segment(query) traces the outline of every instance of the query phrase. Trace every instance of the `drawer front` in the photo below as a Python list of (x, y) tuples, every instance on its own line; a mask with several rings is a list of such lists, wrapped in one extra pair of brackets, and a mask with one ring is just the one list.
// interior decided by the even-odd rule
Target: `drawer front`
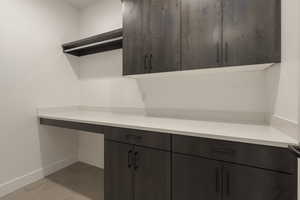
[(131, 144), (148, 147), (165, 150), (170, 150), (171, 144), (171, 136), (168, 134), (164, 134), (148, 131), (139, 130), (122, 128), (115, 128), (113, 127), (108, 129), (105, 133), (105, 139), (117, 141), (126, 143)]
[(293, 174), (297, 172), (297, 161), (295, 156), (286, 148), (275, 147), (260, 145), (243, 143), (203, 138), (183, 136), (173, 136), (173, 150), (174, 152), (198, 156), (204, 157), (217, 160), (230, 162), (234, 163), (247, 165), (255, 167)]

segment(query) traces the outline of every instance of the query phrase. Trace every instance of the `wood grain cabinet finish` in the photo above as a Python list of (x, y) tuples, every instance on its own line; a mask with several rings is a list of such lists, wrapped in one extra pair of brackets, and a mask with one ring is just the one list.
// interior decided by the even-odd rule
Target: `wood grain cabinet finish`
[(234, 66), (281, 62), (281, 0), (164, 0), (123, 0), (123, 38), (123, 74), (128, 75), (207, 68), (214, 67)]
[(137, 157), (137, 161), (138, 168), (136, 169), (134, 178), (135, 200), (171, 200), (171, 153), (169, 152), (157, 150), (141, 147), (135, 147), (135, 153)]
[(146, 20), (146, 16), (143, 11), (146, 6), (145, 4), (146, 0), (122, 0), (123, 8), (123, 75), (138, 74), (145, 73), (144, 66), (146, 61), (144, 57), (146, 53), (144, 48), (145, 40), (145, 36), (143, 28), (143, 24), (144, 24)]
[(287, 148), (274, 147), (270, 146), (261, 145), (244, 143), (211, 139), (206, 138), (183, 136), (175, 135), (172, 139), (172, 148), (173, 152), (203, 157), (205, 158), (218, 160), (230, 162), (260, 168), (281, 172), (292, 174), (297, 173), (297, 160), (293, 153)]
[(281, 4), (280, 0), (268, 0), (264, 1), (258, 0), (183, 0), (181, 10), (182, 14), (182, 33), (181, 37), (182, 41), (182, 70), (195, 69), (211, 67), (247, 65), (256, 64), (280, 62), (281, 60)]
[(128, 167), (130, 163), (129, 158), (133, 153), (133, 149), (132, 145), (118, 143), (105, 141), (105, 178), (104, 176), (105, 182), (105, 200), (133, 200), (133, 182), (132, 169)]
[(204, 159), (196, 157), (185, 155), (177, 154), (173, 154), (173, 166), (172, 170), (173, 176), (172, 175), (173, 187), (172, 189), (173, 193), (173, 200), (197, 200), (201, 199), (206, 200), (221, 200), (221, 191), (222, 187), (221, 178), (221, 166), (220, 162), (213, 160)]
[(222, 0), (181, 0), (181, 23), (182, 21), (181, 30), (181, 38), (182, 48), (181, 52), (182, 60), (182, 70), (205, 68), (210, 67), (216, 67), (221, 65), (222, 63), (221, 51), (222, 45)]
[(223, 194), (224, 200), (284, 200), (297, 200), (297, 176), (288, 174), (280, 173), (275, 172), (246, 166), (242, 166), (231, 164), (224, 164), (223, 171)]
[(146, 131), (134, 129), (119, 128), (111, 127), (105, 134), (105, 139), (114, 141), (127, 143), (130, 144), (158, 149), (170, 151), (171, 149), (171, 136), (168, 134), (164, 134), (150, 131)]
[(223, 0), (223, 53), (224, 51), (223, 62), (224, 65), (244, 65), (265, 63), (280, 62), (281, 60), (281, 0)]
[(180, 70), (180, 16), (178, 0), (123, 0), (123, 31), (124, 29), (123, 38), (123, 75), (128, 75), (148, 73), (172, 71)]
[(143, 147), (139, 147), (134, 145), (105, 140), (105, 200), (133, 200), (131, 199), (140, 200), (170, 200), (171, 196), (171, 152), (164, 151)]
[(149, 3), (147, 7), (147, 13), (148, 19), (145, 23), (147, 29), (146, 34), (147, 39), (146, 41), (146, 45), (148, 60), (147, 72), (151, 73), (160, 72), (175, 71), (180, 70), (180, 13), (179, 0), (145, 0)]
[(173, 175), (172, 180), (173, 190), (173, 200), (196, 200), (200, 199), (225, 200), (270, 200), (297, 200), (297, 176), (289, 174), (276, 172), (257, 168), (234, 164), (230, 164), (225, 162), (206, 159), (199, 157), (185, 155), (174, 153), (173, 156)]

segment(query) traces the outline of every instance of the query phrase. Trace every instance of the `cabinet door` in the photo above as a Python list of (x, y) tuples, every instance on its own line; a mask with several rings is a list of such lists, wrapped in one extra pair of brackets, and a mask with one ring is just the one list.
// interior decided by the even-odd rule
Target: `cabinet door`
[(280, 0), (226, 0), (224, 3), (224, 25), (223, 43), (224, 57), (224, 65), (241, 65), (256, 64), (276, 62), (280, 62), (281, 58), (281, 9)]
[(297, 180), (296, 176), (260, 169), (242, 166), (234, 165), (225, 165), (223, 175), (223, 182), (224, 200), (283, 200), (297, 200), (297, 192), (296, 190)]
[(146, 67), (146, 54), (144, 50), (145, 46), (144, 30), (144, 25), (147, 20), (144, 10), (146, 6), (146, 0), (123, 0), (123, 75), (140, 74), (144, 73), (145, 71), (144, 67)]
[(182, 48), (181, 52), (182, 56), (182, 69), (185, 70), (219, 66), (222, 60), (221, 57), (221, 50), (222, 46), (221, 41), (221, 33), (222, 17), (221, 0), (185, 0), (181, 2), (182, 30), (181, 40), (182, 44)]
[(171, 181), (171, 177), (170, 179), (171, 173), (171, 163), (170, 165), (171, 156), (170, 152), (168, 152), (146, 148), (139, 147), (135, 147), (136, 157), (136, 163), (137, 167), (134, 174), (135, 200), (170, 200), (170, 195), (171, 189), (170, 190)]
[(133, 179), (132, 172), (130, 164), (130, 159), (133, 153), (133, 147), (130, 145), (112, 142), (108, 141), (105, 141), (105, 200), (133, 200)]
[(146, 0), (148, 4), (146, 12), (149, 20), (145, 22), (147, 30), (146, 32), (147, 42), (147, 46), (149, 58), (148, 62), (149, 66), (149, 73), (158, 72), (163, 72), (180, 70), (180, 12), (178, 0)]
[(173, 154), (173, 174), (172, 178), (173, 182), (173, 189), (172, 187), (173, 195), (172, 194), (173, 200), (217, 200), (221, 199), (221, 166), (218, 161), (204, 159), (196, 157), (183, 155), (179, 154)]

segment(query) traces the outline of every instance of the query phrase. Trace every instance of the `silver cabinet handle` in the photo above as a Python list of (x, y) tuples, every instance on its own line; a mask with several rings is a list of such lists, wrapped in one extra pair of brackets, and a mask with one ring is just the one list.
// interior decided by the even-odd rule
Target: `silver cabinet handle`
[(149, 74), (152, 70), (152, 60), (153, 56), (154, 55), (150, 54), (150, 59), (149, 64), (150, 68), (149, 69)]
[(144, 57), (144, 70), (146, 73), (147, 69), (147, 62), (148, 56), (147, 53)]
[(225, 44), (225, 63), (228, 63), (228, 54), (229, 46), (227, 42)]

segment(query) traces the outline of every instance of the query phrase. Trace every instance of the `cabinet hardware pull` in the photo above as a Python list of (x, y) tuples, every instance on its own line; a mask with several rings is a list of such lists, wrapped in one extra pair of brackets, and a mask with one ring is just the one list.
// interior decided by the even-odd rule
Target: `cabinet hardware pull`
[(129, 150), (128, 153), (128, 168), (131, 168), (132, 166), (132, 152), (133, 154), (132, 150)]
[(225, 63), (228, 63), (228, 50), (229, 46), (227, 42), (225, 44)]
[(125, 137), (125, 139), (130, 141), (131, 140), (135, 140), (133, 141), (138, 142), (142, 140), (142, 136), (138, 136), (130, 134), (127, 134)]
[(217, 58), (216, 61), (218, 65), (220, 62), (220, 45), (218, 41), (217, 46)]
[(230, 174), (227, 170), (226, 175), (226, 191), (228, 197), (230, 194)]
[(220, 191), (220, 175), (219, 170), (220, 169), (216, 168), (216, 193), (219, 193)]
[(232, 149), (220, 148), (213, 148), (212, 151), (212, 153), (224, 154), (228, 155), (232, 155), (233, 156), (236, 152), (236, 151)]
[(131, 134), (128, 134), (125, 136), (126, 140), (131, 140), (131, 138), (135, 137), (135, 136)]
[(149, 69), (149, 74), (152, 70), (152, 59), (153, 55), (151, 53), (150, 55), (150, 60), (149, 64), (150, 68)]
[(147, 62), (148, 56), (147, 53), (144, 57), (144, 70), (146, 73), (147, 69)]
[(135, 139), (137, 142), (142, 140), (142, 136), (135, 136)]
[(139, 158), (139, 154), (140, 153), (136, 152), (134, 154), (134, 170), (137, 170), (139, 168), (138, 164)]

